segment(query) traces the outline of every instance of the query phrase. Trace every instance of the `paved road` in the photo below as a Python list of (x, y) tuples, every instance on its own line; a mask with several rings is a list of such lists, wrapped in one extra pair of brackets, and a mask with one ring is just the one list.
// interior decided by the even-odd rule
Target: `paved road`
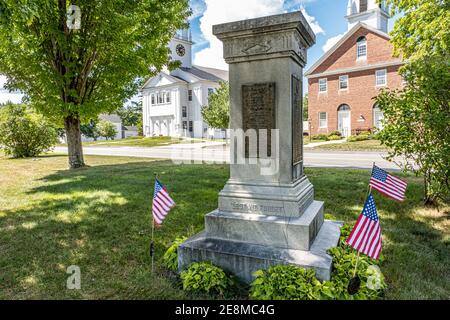
[[(166, 146), (150, 148), (128, 147), (84, 147), (84, 154), (89, 155), (119, 156), (164, 159), (171, 159), (177, 163), (200, 163), (204, 162), (209, 163), (222, 163), (229, 162), (229, 152), (227, 148), (219, 146), (204, 148), (200, 145), (191, 144)], [(310, 167), (358, 168), (365, 169), (371, 168), (374, 161), (378, 166), (388, 169), (399, 169), (396, 164), (383, 159), (385, 153), (375, 152), (355, 152), (333, 151), (317, 151), (305, 149), (305, 166)], [(54, 152), (67, 153), (67, 147), (56, 147)]]

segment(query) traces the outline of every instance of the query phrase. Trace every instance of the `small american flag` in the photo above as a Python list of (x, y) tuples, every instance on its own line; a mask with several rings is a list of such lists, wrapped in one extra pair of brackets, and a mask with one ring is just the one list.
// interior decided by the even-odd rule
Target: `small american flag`
[(377, 213), (376, 207), (372, 193), (370, 192), (369, 196), (366, 201), (364, 208), (353, 229), (350, 234), (349, 238), (346, 241), (348, 244), (361, 253), (369, 256), (374, 259), (378, 259), (382, 248), (381, 241), (381, 230)]
[(407, 183), (400, 179), (389, 174), (385, 171), (376, 166), (374, 166), (372, 171), (372, 175), (370, 181), (369, 186), (387, 196), (398, 201), (403, 201), (405, 198), (405, 194)]
[(173, 200), (169, 195), (164, 186), (156, 179), (155, 182), (153, 202), (152, 209), (152, 213), (154, 221), (159, 225), (161, 225), (163, 221), (171, 209), (175, 206), (175, 202)]

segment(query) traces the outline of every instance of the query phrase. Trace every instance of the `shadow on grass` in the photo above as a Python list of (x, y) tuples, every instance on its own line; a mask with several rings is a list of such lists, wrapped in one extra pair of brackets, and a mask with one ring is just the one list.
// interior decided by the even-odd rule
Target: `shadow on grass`
[[(151, 205), (155, 173), (167, 187), (178, 206), (169, 214), (163, 226), (155, 231), (157, 262), (171, 242), (178, 236), (191, 235), (204, 229), (204, 215), (217, 207), (217, 195), (230, 175), (226, 165), (193, 165), (177, 166), (168, 161), (143, 161), (109, 165), (99, 165), (74, 171), (64, 170), (42, 177), (35, 186), (25, 191), (24, 203), (0, 215), (0, 270), (0, 298), (19, 298), (164, 299), (203, 298), (187, 294), (181, 290), (180, 284), (157, 265), (155, 274), (151, 274), (149, 251), (151, 228)], [(375, 194), (383, 228), (385, 261), (382, 267), (390, 287), (387, 298), (448, 298), (450, 281), (447, 270), (450, 263), (448, 235), (437, 227), (448, 222), (449, 212), (438, 214), (432, 211), (417, 215), (411, 214), (421, 208), (420, 200), (422, 189), (420, 181), (409, 177), (408, 200), (402, 204)], [(309, 169), (306, 172), (315, 187), (317, 199), (325, 201), (325, 212), (334, 214), (337, 219), (352, 223), (357, 219), (365, 199), (370, 172), (359, 170)], [(71, 265), (80, 265), (82, 291), (70, 291), (66, 289), (66, 268)]]

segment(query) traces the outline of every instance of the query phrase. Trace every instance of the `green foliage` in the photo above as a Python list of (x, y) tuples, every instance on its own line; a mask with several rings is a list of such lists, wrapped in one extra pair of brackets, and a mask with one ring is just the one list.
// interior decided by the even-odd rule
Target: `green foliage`
[(341, 136), (333, 135), (329, 136), (328, 135), (328, 140), (333, 141), (337, 140), (341, 140), (342, 138)]
[(308, 115), (309, 99), (308, 94), (305, 94), (304, 98), (303, 96), (303, 121), (308, 121), (309, 113)]
[(251, 287), (250, 298), (261, 300), (319, 300), (327, 297), (328, 293), (332, 298), (330, 283), (326, 282), (322, 283), (316, 279), (314, 269), (305, 269), (290, 265), (277, 265), (270, 267), (267, 271), (260, 270), (254, 273), (256, 277)]
[(90, 123), (80, 125), (80, 129), (82, 134), (87, 137), (90, 138), (92, 138), (95, 142), (101, 136), (98, 129), (97, 125), (98, 125), (97, 121), (92, 120), (88, 122)]
[(313, 140), (321, 140), (328, 141), (329, 139), (327, 135), (325, 134), (315, 134), (317, 135), (312, 135), (311, 138)]
[(388, 0), (393, 12), (404, 12), (403, 16), (397, 20), (391, 35), (391, 40), (394, 45), (395, 52), (407, 60), (405, 64), (399, 71), (407, 84), (400, 90), (385, 90), (377, 98), (377, 102), (384, 114), (384, 129), (379, 135), (380, 141), (390, 149), (388, 160), (398, 157), (404, 157), (403, 168), (424, 177), (425, 186), (424, 191), (424, 203), (434, 203), (439, 199), (450, 203), (450, 133), (450, 81), (449, 62), (450, 34), (449, 30), (450, 20), (450, 1)]
[(97, 130), (100, 136), (104, 137), (108, 140), (109, 139), (114, 140), (114, 139), (118, 132), (117, 131), (113, 123), (103, 120), (97, 124)]
[(209, 127), (219, 129), (225, 129), (229, 127), (230, 107), (229, 84), (225, 81), (220, 83), (220, 86), (217, 91), (209, 95), (208, 106), (203, 106), (201, 112), (203, 119), (207, 123)]
[(339, 131), (334, 131), (328, 134), (329, 137), (333, 136), (337, 136), (341, 137), (342, 135), (343, 134)]
[(279, 265), (271, 267), (267, 271), (260, 270), (255, 273), (256, 278), (252, 284), (251, 288), (250, 297), (254, 299), (267, 300), (371, 300), (382, 298), (386, 286), (383, 275), (379, 271), (378, 266), (379, 262), (363, 255), (359, 255), (359, 259), (356, 274), (361, 278), (361, 287), (357, 294), (352, 296), (347, 292), (347, 288), (356, 266), (357, 258), (357, 252), (344, 243), (351, 231), (351, 225), (344, 225), (341, 229), (341, 235), (338, 247), (332, 248), (327, 252), (333, 257), (333, 268), (331, 281), (322, 281), (317, 280), (313, 269), (306, 270), (292, 265)]
[(34, 157), (48, 150), (58, 142), (58, 134), (57, 129), (40, 115), (36, 113), (30, 108), (24, 105), (20, 105), (8, 104), (0, 109), (0, 144), (6, 154), (15, 158)]
[(180, 237), (175, 239), (175, 240), (169, 248), (168, 248), (163, 257), (163, 264), (170, 270), (174, 272), (178, 272), (178, 257), (177, 250), (180, 245), (188, 239), (185, 237)]
[(357, 135), (353, 135), (347, 138), (347, 142), (348, 142), (365, 141), (370, 139), (370, 136), (366, 134), (361, 134)]
[(385, 4), (390, 5), (392, 15), (401, 11), (403, 14), (396, 22), (393, 29), (390, 33), (391, 41), (394, 45), (395, 53), (401, 55), (406, 59), (421, 59), (433, 55), (443, 56), (448, 54), (450, 41), (450, 34), (449, 30), (450, 22), (450, 2), (447, 0), (441, 1), (435, 0), (431, 1), (417, 0), (387, 0)]
[(138, 102), (132, 101), (130, 105), (126, 106), (123, 106), (117, 110), (116, 111), (115, 113), (117, 113), (121, 119), (124, 126), (137, 126), (142, 119), (143, 116), (142, 111), (142, 99)]
[(233, 283), (232, 279), (226, 275), (226, 274), (222, 269), (207, 262), (192, 263), (187, 270), (181, 273), (181, 277), (183, 284), (183, 289), (189, 291), (203, 293), (216, 293), (223, 295), (227, 289), (231, 287)]

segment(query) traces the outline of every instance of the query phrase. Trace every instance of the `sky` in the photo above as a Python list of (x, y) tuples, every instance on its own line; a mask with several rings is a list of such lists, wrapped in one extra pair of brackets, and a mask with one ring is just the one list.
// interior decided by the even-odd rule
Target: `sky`
[[(222, 44), (212, 33), (212, 26), (216, 24), (301, 10), (316, 35), (316, 43), (308, 51), (308, 60), (305, 71), (312, 65), (343, 36), (347, 29), (347, 22), (345, 18), (348, 0), (190, 0), (190, 5), (193, 12), (189, 20), (194, 43), (193, 50), (193, 56), (194, 64), (202, 66), (224, 69), (229, 69), (223, 59)], [(10, 100), (19, 103), (22, 95), (8, 93), (2, 89), (5, 78), (0, 75), (0, 103)], [(388, 31), (392, 30), (396, 17), (389, 19)], [(307, 92), (306, 82), (304, 79), (304, 92)]]

